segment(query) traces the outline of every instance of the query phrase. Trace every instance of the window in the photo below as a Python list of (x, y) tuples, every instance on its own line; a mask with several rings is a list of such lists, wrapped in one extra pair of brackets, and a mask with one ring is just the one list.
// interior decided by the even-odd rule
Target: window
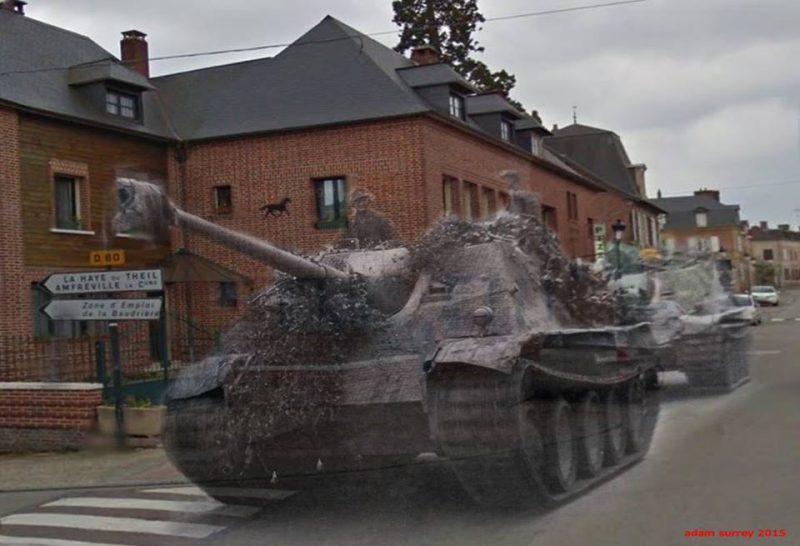
[(698, 212), (695, 214), (696, 226), (699, 227), (707, 227), (707, 213), (705, 212)]
[(533, 136), (532, 138), (531, 136), (531, 150), (532, 154), (537, 155), (539, 154), (539, 150), (540, 146), (538, 137)]
[(480, 214), (478, 188), (476, 184), (464, 182), (462, 209), (464, 218), (468, 220), (478, 219)]
[(218, 282), (218, 305), (221, 307), (237, 307), (238, 303), (237, 292), (237, 287), (235, 282), (226, 281)]
[(317, 217), (316, 228), (328, 228), (343, 227), (346, 223), (346, 183), (344, 178), (328, 178), (324, 179), (319, 179), (314, 181), (316, 199)]
[(125, 93), (114, 90), (106, 90), (106, 112), (113, 115), (134, 120), (139, 119), (139, 98), (137, 95)]
[(575, 193), (567, 191), (567, 211), (568, 219), (573, 220), (578, 220), (578, 213), (577, 196)]
[(54, 212), (55, 228), (59, 229), (78, 230), (82, 228), (80, 216), (80, 200), (79, 179), (72, 177), (60, 175), (54, 176)]
[(487, 219), (495, 215), (496, 209), (495, 191), (490, 188), (484, 188), (481, 190), (480, 209), (481, 219)]
[(454, 204), (455, 200), (457, 179), (452, 178), (444, 175), (442, 184), (443, 190), (443, 216), (454, 215)]
[(500, 191), (499, 196), (500, 209), (506, 211), (509, 209), (510, 202), (510, 198), (509, 194)]
[(465, 100), (463, 96), (451, 92), (449, 100), (449, 107), (450, 115), (461, 120), (465, 120)]
[(542, 206), (542, 217), (543, 223), (549, 227), (552, 231), (557, 232), (557, 227), (556, 208), (548, 206), (544, 205), (546, 206)]
[(510, 142), (512, 138), (513, 126), (511, 122), (507, 120), (501, 120), (501, 139), (505, 141)]
[(789, 259), (789, 249), (784, 248), (783, 251), (783, 259), (786, 261), (790, 260)]
[(213, 187), (214, 206), (217, 212), (229, 212), (232, 208), (232, 189), (230, 185), (222, 185)]
[(763, 258), (765, 261), (769, 261), (774, 260), (774, 254), (773, 249), (764, 249), (763, 252)]

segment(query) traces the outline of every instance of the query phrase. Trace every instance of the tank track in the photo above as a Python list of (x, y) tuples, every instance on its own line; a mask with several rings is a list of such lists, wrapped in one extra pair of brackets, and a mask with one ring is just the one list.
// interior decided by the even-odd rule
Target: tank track
[[(431, 423), (441, 454), (447, 457), (460, 482), (472, 498), (481, 505), (520, 507), (534, 504), (555, 505), (576, 497), (590, 488), (612, 477), (642, 459), (649, 449), (658, 415), (659, 404), (657, 391), (648, 389), (643, 377), (609, 386), (581, 387), (562, 392), (538, 391), (535, 372), (520, 360), (511, 376), (477, 367), (459, 366), (441, 371), (428, 384)], [(582, 454), (580, 432), (592, 429), (580, 425), (574, 411), (588, 398), (621, 404), (622, 414), (626, 415), (639, 406), (628, 401), (633, 386), (640, 395), (640, 420), (635, 431), (626, 419), (622, 430), (603, 421), (603, 454), (595, 452), (594, 465)], [(571, 453), (571, 458), (559, 454), (559, 435), (553, 432), (553, 412), (569, 414), (571, 438), (561, 444), (561, 453)], [(617, 438), (616, 450), (609, 444), (614, 433)], [(566, 472), (558, 472), (558, 465), (566, 463)], [(601, 456), (602, 464), (597, 463), (597, 456)], [(635, 441), (630, 436), (638, 431)]]

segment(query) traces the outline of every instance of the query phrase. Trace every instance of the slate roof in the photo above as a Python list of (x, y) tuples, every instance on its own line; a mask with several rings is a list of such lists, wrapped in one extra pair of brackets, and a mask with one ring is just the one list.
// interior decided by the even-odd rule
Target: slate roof
[(420, 87), (448, 84), (457, 85), (470, 93), (479, 91), (471, 84), (465, 80), (449, 65), (445, 63), (434, 64), (415, 66), (417, 65), (408, 66), (397, 69), (399, 76), (410, 86), (415, 88)]
[(488, 113), (505, 112), (516, 118), (522, 118), (526, 115), (517, 109), (500, 93), (496, 92), (490, 92), (467, 97), (467, 110), (470, 115), (478, 115)]
[(158, 87), (179, 134), (186, 139), (202, 139), (259, 132), (273, 131), (408, 115), (427, 112), (431, 109), (398, 74), (397, 69), (414, 66), (410, 60), (329, 16), (273, 58), (226, 65), (155, 78), (151, 81)]
[(115, 80), (145, 87), (149, 85), (146, 78), (122, 65), (108, 52), (87, 37), (68, 31), (4, 9), (0, 9), (0, 102), (10, 103), (24, 108), (157, 137), (170, 137), (171, 133), (153, 92), (143, 92), (144, 123), (137, 123), (108, 115), (88, 98), (82, 88), (70, 85), (70, 78), (74, 80), (82, 74), (105, 72)]
[[(161, 138), (199, 140), (289, 130), (421, 114), (449, 118), (415, 91), (414, 87), (452, 83), (472, 92), (475, 88), (445, 64), (417, 66), (411, 60), (337, 20), (328, 16), (274, 57), (229, 64), (147, 79), (123, 65), (112, 55), (87, 37), (0, 9), (0, 101), (37, 111)], [(144, 90), (142, 96), (143, 124), (107, 115), (101, 106), (89, 99), (82, 85), (109, 79), (121, 81)], [(600, 190), (596, 183), (547, 150), (531, 159), (569, 176), (583, 184)], [(467, 98), (476, 111), (506, 111), (527, 118), (496, 93)], [(463, 126), (486, 135), (469, 117)]]
[(663, 229), (692, 229), (697, 228), (695, 214), (702, 211), (707, 213), (707, 227), (740, 227), (739, 205), (726, 205), (707, 195), (692, 195), (690, 196), (683, 196), (652, 199), (650, 201), (667, 212), (666, 222)]
[(637, 189), (633, 176), (628, 167), (632, 164), (619, 136), (608, 130), (578, 124), (575, 124), (553, 131), (553, 136), (545, 138), (545, 145), (561, 156), (578, 164), (593, 173), (611, 187), (624, 194), (641, 198), (646, 198)]

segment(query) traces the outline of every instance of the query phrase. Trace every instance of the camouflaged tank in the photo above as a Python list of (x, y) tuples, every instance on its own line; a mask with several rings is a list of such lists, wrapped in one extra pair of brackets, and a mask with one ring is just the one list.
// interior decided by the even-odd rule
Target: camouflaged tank
[[(537, 203), (529, 194), (513, 191), (510, 210), (483, 224), (446, 219), (435, 225), (421, 241), (407, 247), (385, 243), (374, 249), (334, 248), (314, 258), (304, 258), (276, 248), (254, 237), (227, 230), (166, 204), (155, 208), (168, 211), (168, 223), (203, 235), (285, 272), (250, 301), (243, 318), (225, 337), (221, 351), (183, 371), (169, 392), (165, 446), (171, 459), (185, 475), (219, 499), (235, 498), (234, 487), (284, 488), (308, 483), (310, 476), (333, 474), (357, 477), (360, 470), (415, 463), (421, 455), (434, 453), (448, 463), (469, 495), (484, 505), (514, 506), (565, 501), (643, 459), (649, 448), (658, 414), (657, 392), (649, 389), (655, 365), (650, 325), (613, 326), (613, 295), (604, 281), (588, 268), (565, 259), (552, 233), (542, 224)], [(119, 188), (122, 202), (136, 203), (136, 194), (157, 191), (128, 181)]]

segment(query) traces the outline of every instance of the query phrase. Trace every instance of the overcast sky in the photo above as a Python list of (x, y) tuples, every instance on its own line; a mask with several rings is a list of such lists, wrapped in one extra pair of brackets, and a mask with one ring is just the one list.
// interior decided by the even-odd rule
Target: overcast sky
[[(612, 129), (621, 136), (633, 162), (647, 163), (647, 186), (651, 197), (660, 189), (665, 196), (685, 194), (701, 186), (722, 189), (722, 201), (742, 205), (742, 218), (800, 225), (800, 21), (799, 0), (647, 0), (640, 3), (575, 12), (488, 22), (476, 36), (486, 49), (483, 59), (494, 69), (505, 68), (516, 75), (518, 83), (512, 95), (530, 109), (538, 109), (546, 125), (569, 125), (576, 104), (579, 123)], [(298, 0), (288, 1), (216, 0), (142, 0), (130, 1), (86, 0), (29, 0), (27, 15), (87, 35), (118, 56), (120, 31), (134, 28), (148, 33), (151, 56), (157, 56), (290, 42), (329, 14), (365, 33), (393, 30), (391, 0)], [(606, 2), (610, 0), (478, 0), (486, 18)], [(155, 75), (278, 53), (281, 49), (270, 49), (253, 55), (226, 55), (152, 63), (151, 70)], [(375, 37), (391, 47), (396, 43), (395, 35)]]

